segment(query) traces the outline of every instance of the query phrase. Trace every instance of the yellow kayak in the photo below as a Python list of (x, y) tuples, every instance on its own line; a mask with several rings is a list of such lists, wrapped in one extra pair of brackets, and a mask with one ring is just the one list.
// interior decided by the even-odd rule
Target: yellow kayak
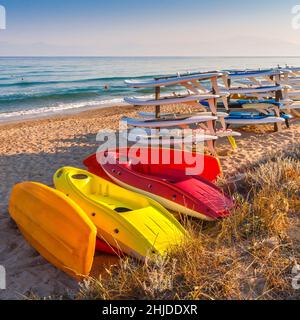
[(73, 200), (81, 207), (97, 228), (97, 236), (105, 241), (112, 246), (131, 256), (141, 259), (152, 254), (163, 254), (173, 246), (180, 244), (183, 240), (186, 234), (185, 230), (175, 218), (163, 207), (153, 200), (147, 197), (125, 189), (114, 184), (104, 179), (83, 170), (70, 167), (65, 167), (58, 170), (54, 176), (54, 181), (55, 187)]
[(94, 257), (96, 237), (96, 228), (80, 207), (69, 198), (62, 193), (56, 190), (35, 182), (24, 182), (14, 186), (11, 194), (9, 206), (9, 212), (12, 218), (17, 224), (24, 237), (43, 257), (55, 266), (73, 276), (79, 277), (88, 275), (91, 269)]

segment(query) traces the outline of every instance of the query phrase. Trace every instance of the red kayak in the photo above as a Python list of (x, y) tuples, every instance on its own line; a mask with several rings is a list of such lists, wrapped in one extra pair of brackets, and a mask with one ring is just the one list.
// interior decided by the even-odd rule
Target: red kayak
[(221, 173), (220, 166), (218, 160), (211, 156), (178, 150), (171, 149), (125, 148), (100, 152), (87, 158), (84, 162), (89, 171), (104, 178), (109, 179), (126, 188), (146, 195), (159, 202), (167, 208), (171, 210), (206, 220), (214, 220), (218, 218), (227, 216), (233, 206), (233, 202), (231, 198), (226, 195), (213, 183)]
[(104, 241), (99, 239), (100, 238), (96, 238), (96, 245), (95, 249), (98, 253), (99, 252), (108, 254), (113, 255), (123, 256), (123, 253), (118, 249), (112, 247)]

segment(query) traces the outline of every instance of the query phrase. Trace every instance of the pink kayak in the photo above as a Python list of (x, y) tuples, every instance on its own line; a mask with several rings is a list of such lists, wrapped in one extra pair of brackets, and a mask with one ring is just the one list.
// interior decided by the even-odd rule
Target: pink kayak
[[(221, 173), (220, 166), (218, 161), (215, 157), (179, 150), (169, 149), (158, 149), (138, 148), (134, 150), (131, 148), (122, 148), (115, 150), (111, 150), (95, 154), (87, 158), (84, 162), (89, 171), (102, 177), (113, 181), (123, 187), (148, 196), (160, 203), (170, 210), (191, 216), (206, 220), (213, 220), (229, 215), (230, 211), (234, 204), (231, 198), (225, 194), (213, 183)], [(167, 150), (168, 158), (164, 157)], [(192, 164), (191, 159), (196, 159)], [(180, 157), (183, 161), (179, 161)]]

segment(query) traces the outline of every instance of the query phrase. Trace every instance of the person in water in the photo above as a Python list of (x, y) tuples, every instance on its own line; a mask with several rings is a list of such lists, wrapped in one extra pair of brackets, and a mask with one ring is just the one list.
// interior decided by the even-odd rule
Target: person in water
[(104, 90), (109, 90), (109, 85), (104, 85)]

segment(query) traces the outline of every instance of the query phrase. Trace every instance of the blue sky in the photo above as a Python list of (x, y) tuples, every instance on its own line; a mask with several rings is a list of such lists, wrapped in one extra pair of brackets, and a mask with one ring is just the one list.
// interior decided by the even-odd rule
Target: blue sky
[(297, 4), (297, 0), (287, 0), (279, 2), (270, 0), (261, 0), (243, 1), (229, 0), (225, 1), (217, 0), (202, 1), (198, 0), (154, 0), (150, 1), (132, 0), (48, 0), (0, 0), (0, 5), (5, 6), (7, 14), (7, 30), (0, 30), (0, 55), (157, 55), (300, 55), (300, 30), (293, 30), (291, 26), (292, 15), (291, 10), (293, 6)]

